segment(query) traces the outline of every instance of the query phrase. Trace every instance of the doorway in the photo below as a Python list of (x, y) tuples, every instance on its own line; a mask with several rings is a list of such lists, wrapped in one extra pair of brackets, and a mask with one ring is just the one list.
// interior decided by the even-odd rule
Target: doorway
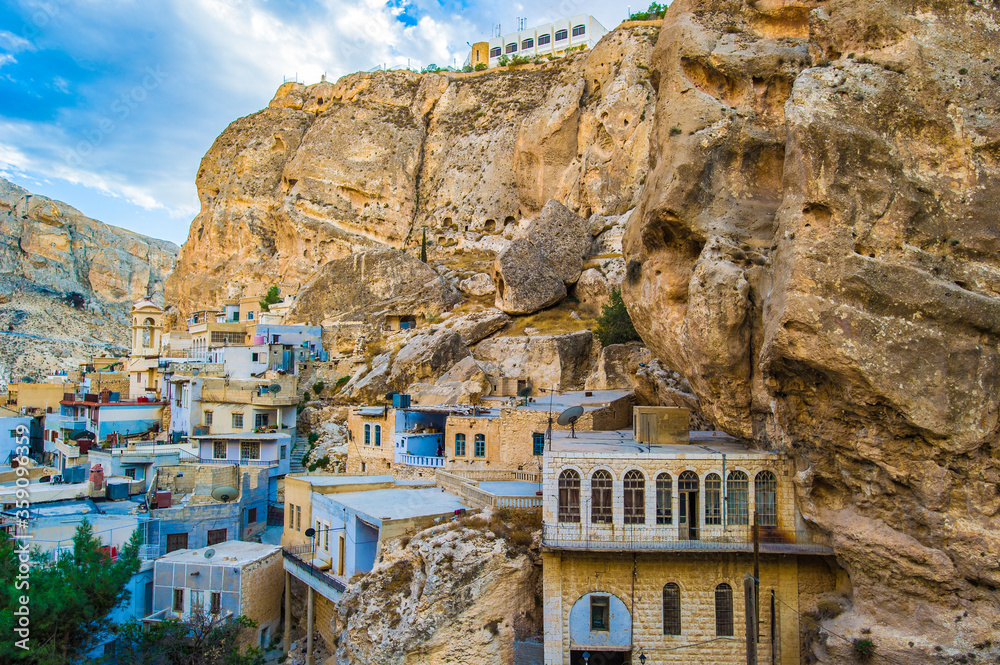
[(595, 651), (571, 650), (570, 665), (626, 665), (631, 662), (630, 657), (630, 652), (624, 651)]
[(678, 482), (679, 516), (678, 514), (679, 540), (699, 540), (699, 508), (698, 503), (699, 481), (697, 475), (692, 471), (685, 471), (679, 477)]

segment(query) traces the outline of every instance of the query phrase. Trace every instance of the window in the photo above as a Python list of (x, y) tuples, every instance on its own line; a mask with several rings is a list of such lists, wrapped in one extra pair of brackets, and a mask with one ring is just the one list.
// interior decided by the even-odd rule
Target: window
[(486, 457), (486, 449), (485, 434), (478, 433), (480, 434), (475, 434), (474, 443), (474, 457)]
[(217, 529), (209, 530), (207, 534), (207, 545), (209, 546), (224, 542), (228, 539), (227, 528), (223, 528), (221, 529)]
[(213, 459), (227, 459), (227, 450), (228, 444), (224, 441), (214, 441), (213, 444)]
[(255, 507), (253, 508), (249, 508), (247, 512), (247, 523), (252, 524), (257, 522), (257, 508)]
[(380, 447), (381, 443), (381, 425), (375, 425), (374, 432), (374, 447)]
[(254, 318), (254, 312), (250, 311), (251, 312), (247, 312), (247, 320), (253, 320)]
[(573, 27), (572, 34), (575, 37), (583, 35), (586, 33), (586, 26), (581, 24)]
[(538, 36), (538, 46), (542, 46), (551, 43), (551, 34), (543, 34)]
[(672, 480), (668, 473), (660, 473), (656, 479), (656, 524), (672, 524)]
[(580, 523), (580, 475), (574, 470), (568, 469), (561, 472), (558, 482), (558, 521), (566, 523)]
[(613, 516), (612, 509), (612, 479), (610, 473), (604, 470), (598, 470), (593, 473), (591, 480), (592, 508), (592, 514), (591, 519), (592, 523), (603, 523), (608, 524), (612, 523)]
[(457, 433), (455, 436), (455, 457), (464, 457), (466, 454), (466, 439), (465, 434), (461, 433)]
[(216, 344), (231, 345), (239, 345), (244, 342), (245, 334), (240, 332), (211, 331), (211, 342), (214, 346)]
[(136, 476), (136, 469), (134, 468), (129, 468), (124, 470), (125, 476), (130, 479), (135, 480)]
[(748, 514), (748, 478), (746, 474), (740, 471), (731, 471), (728, 475), (726, 489), (727, 499), (727, 521), (729, 525), (748, 525), (749, 521)]
[(191, 606), (191, 610), (192, 614), (200, 614), (204, 612), (204, 592), (200, 590), (191, 590), (190, 594)]
[(626, 473), (623, 480), (624, 492), (624, 524), (645, 524), (644, 501), (644, 496), (645, 482), (643, 474), (637, 470), (633, 470)]
[(175, 588), (173, 592), (173, 612), (183, 612), (184, 606), (184, 589)]
[(681, 602), (679, 585), (675, 583), (668, 583), (663, 588), (663, 635), (681, 635)]
[(545, 433), (534, 432), (532, 435), (533, 451), (533, 455), (540, 456), (544, 454), (545, 442)]
[(265, 413), (258, 413), (254, 415), (255, 424), (255, 428), (269, 427), (269, 414)]
[(721, 478), (718, 474), (713, 473), (706, 475), (705, 484), (705, 525), (722, 525), (721, 504)]
[(495, 47), (490, 50), (490, 58), (493, 58), (498, 57), (502, 55), (502, 48), (500, 47)]
[(221, 592), (211, 592), (210, 597), (210, 614), (217, 615), (221, 613)]
[(301, 506), (295, 506), (296, 514), (296, 530), (301, 531)]
[(726, 583), (722, 583), (717, 586), (715, 590), (715, 598), (716, 632), (717, 636), (734, 636), (733, 599), (732, 588)]
[(255, 441), (240, 441), (240, 450), (241, 460), (260, 460), (260, 443)]
[(214, 415), (213, 411), (204, 411), (204, 421), (207, 426), (212, 427)]
[(252, 362), (256, 363), (259, 362), (259, 353), (253, 353), (252, 352), (251, 357)]
[(288, 506), (288, 515), (286, 523), (288, 529), (294, 529), (295, 507), (294, 505), (289, 503)]
[(504, 51), (508, 54), (516, 52), (518, 50), (516, 41), (515, 43), (510, 43), (506, 45), (506, 50)]
[(756, 475), (754, 483), (755, 489), (755, 512), (760, 526), (766, 526), (777, 527), (776, 488), (776, 478), (770, 471), (762, 471)]
[(568, 32), (566, 29), (556, 31), (554, 40), (559, 41), (566, 40), (568, 36)]
[(167, 534), (166, 553), (182, 549), (187, 549), (188, 543), (188, 533), (183, 533)]
[(232, 428), (236, 430), (243, 430), (243, 413), (232, 413)]
[(609, 631), (609, 625), (610, 605), (608, 596), (590, 596), (591, 622), (591, 631)]
[(529, 38), (522, 41), (521, 45), (521, 49), (524, 50), (530, 49), (534, 47), (534, 38)]
[(371, 445), (371, 425), (366, 423), (364, 426), (364, 445)]
[(280, 446), (280, 452), (279, 459), (283, 460), (287, 458), (287, 446), (284, 445)]

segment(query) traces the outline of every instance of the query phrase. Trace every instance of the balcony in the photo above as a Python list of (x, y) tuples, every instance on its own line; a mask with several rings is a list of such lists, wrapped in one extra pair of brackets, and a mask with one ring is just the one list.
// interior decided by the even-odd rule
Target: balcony
[[(676, 525), (646, 525), (547, 523), (543, 527), (543, 548), (555, 550), (572, 550), (602, 552), (639, 551), (681, 552), (688, 551), (715, 552), (752, 552), (754, 548), (752, 526), (701, 527), (698, 539), (684, 539), (679, 536)], [(789, 530), (772, 527), (760, 527), (759, 548), (761, 553), (778, 554), (805, 554), (828, 555), (833, 553), (832, 547), (817, 541), (811, 533), (805, 530)]]
[(325, 570), (314, 565), (316, 553), (312, 545), (285, 547), (283, 551), (283, 561), (284, 569), (297, 579), (306, 584), (322, 596), (334, 602), (338, 601), (346, 588), (346, 582), (341, 578)]
[(279, 464), (279, 460), (258, 460), (245, 458), (237, 459), (226, 459), (200, 458), (192, 460), (183, 460), (199, 464), (222, 465), (231, 465), (236, 464), (243, 466), (264, 468), (277, 467)]
[(58, 452), (70, 459), (78, 458), (80, 455), (80, 446), (67, 443), (63, 440), (60, 439), (55, 441), (55, 447)]
[(444, 468), (445, 457), (429, 456), (420, 456), (397, 452), (394, 459), (395, 463), (416, 467), (429, 468)]

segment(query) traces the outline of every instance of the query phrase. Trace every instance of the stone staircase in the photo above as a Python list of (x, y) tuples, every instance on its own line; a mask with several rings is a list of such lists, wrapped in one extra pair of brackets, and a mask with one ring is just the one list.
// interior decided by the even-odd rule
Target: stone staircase
[(307, 470), (302, 463), (302, 459), (308, 450), (309, 446), (307, 434), (296, 435), (294, 444), (290, 453), (289, 464), (289, 473), (293, 474), (306, 472)]

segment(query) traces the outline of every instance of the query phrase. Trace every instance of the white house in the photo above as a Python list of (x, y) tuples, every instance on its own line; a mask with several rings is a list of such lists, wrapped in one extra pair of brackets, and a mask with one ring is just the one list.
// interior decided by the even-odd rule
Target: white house
[(573, 17), (559, 20), (492, 38), (489, 42), (489, 67), (497, 67), (502, 56), (512, 57), (520, 56), (529, 58), (564, 55), (568, 49), (582, 47), (590, 49), (607, 33), (607, 29), (591, 15), (581, 14)]

